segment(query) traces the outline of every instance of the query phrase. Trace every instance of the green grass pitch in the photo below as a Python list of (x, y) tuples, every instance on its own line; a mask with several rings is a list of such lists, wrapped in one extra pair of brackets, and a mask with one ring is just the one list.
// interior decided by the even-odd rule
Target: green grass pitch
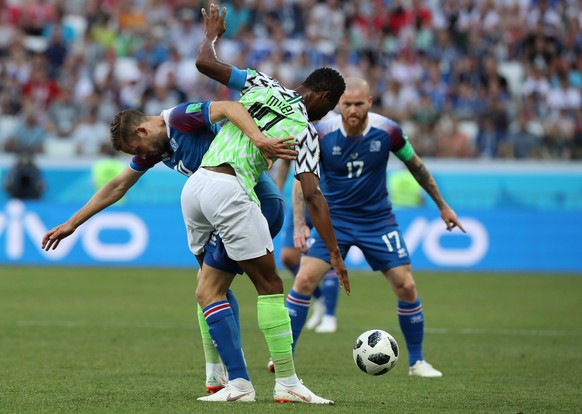
[[(416, 272), (415, 276), (425, 311), (426, 329), (424, 350), (426, 359), (445, 373), (442, 379), (411, 378), (407, 374), (407, 351), (397, 322), (395, 297), (379, 273), (351, 272), (352, 295), (347, 298), (342, 291), (339, 303), (339, 331), (335, 334), (302, 333), (295, 357), (298, 374), (313, 391), (336, 401), (334, 407), (279, 404), (272, 402), (273, 375), (266, 371), (267, 349), (256, 320), (256, 295), (248, 278), (238, 277), (233, 288), (240, 302), (243, 343), (251, 377), (257, 392), (256, 404), (215, 404), (196, 402), (196, 397), (204, 395), (204, 366), (195, 310), (195, 273), (189, 270), (92, 268), (4, 267), (0, 270), (0, 413), (235, 413), (260, 412), (411, 413), (582, 413), (582, 275), (469, 274)], [(401, 348), (400, 360), (392, 372), (377, 378), (359, 372), (352, 359), (352, 345), (361, 332), (377, 327), (393, 333)], [(291, 287), (291, 278), (283, 271), (286, 292)]]

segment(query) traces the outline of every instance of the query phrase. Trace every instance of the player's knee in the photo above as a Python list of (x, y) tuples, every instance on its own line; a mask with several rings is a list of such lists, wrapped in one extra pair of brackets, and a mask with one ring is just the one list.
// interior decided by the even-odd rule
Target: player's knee
[(212, 303), (209, 293), (199, 285), (196, 290), (195, 294), (197, 303), (203, 308), (207, 306)]
[(288, 268), (291, 268), (298, 265), (300, 260), (300, 254), (299, 256), (295, 250), (296, 249), (283, 249), (280, 259), (284, 266)]
[(300, 271), (295, 279), (293, 287), (294, 291), (300, 294), (307, 295), (311, 295), (317, 286), (318, 282), (314, 277), (310, 275), (305, 272)]
[(414, 302), (417, 297), (417, 291), (415, 281), (411, 279), (405, 281), (399, 286), (397, 287), (398, 297), (400, 300), (408, 302)]
[(253, 282), (257, 291), (258, 295), (264, 295), (283, 294), (283, 283), (280, 277), (278, 276), (274, 277), (255, 279)]

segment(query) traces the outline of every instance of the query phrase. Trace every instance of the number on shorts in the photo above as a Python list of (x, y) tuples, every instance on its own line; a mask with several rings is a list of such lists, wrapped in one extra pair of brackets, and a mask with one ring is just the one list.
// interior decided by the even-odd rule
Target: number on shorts
[(396, 249), (399, 250), (401, 249), (401, 244), (399, 236), (399, 234), (396, 230), (382, 236), (382, 240), (384, 241), (390, 253), (394, 251), (393, 243), (390, 241), (392, 238), (396, 246)]

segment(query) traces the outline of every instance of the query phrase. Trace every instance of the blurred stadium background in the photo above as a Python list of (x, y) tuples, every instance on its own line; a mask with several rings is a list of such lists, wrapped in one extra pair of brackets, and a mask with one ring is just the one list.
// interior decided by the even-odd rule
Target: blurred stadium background
[[(401, 0), (321, 1), (237, 0), (221, 4), (227, 8), (228, 29), (220, 43), (219, 55), (238, 66), (258, 68), (295, 87), (315, 66), (331, 65), (345, 74), (366, 77), (374, 92), (374, 110), (400, 122), (417, 151), (428, 164), (449, 203), (461, 217), (469, 234), (447, 234), (431, 201), (412, 209), (396, 208), (416, 269), (582, 273), (581, 238), (582, 210), (582, 8), (579, 1), (535, 0)], [(51, 254), (40, 250), (40, 239), (47, 229), (65, 220), (91, 196), (104, 173), (97, 160), (126, 164), (129, 159), (109, 154), (108, 123), (117, 110), (133, 106), (153, 115), (181, 101), (236, 98), (226, 89), (198, 74), (193, 62), (202, 33), (200, 8), (207, 3), (194, 0), (0, 0), (0, 169), (3, 186), (0, 196), (0, 265), (45, 265), (191, 267), (196, 263), (187, 250), (179, 206), (179, 194), (185, 178), (163, 167), (153, 169), (133, 188), (123, 202), (94, 218)], [(39, 169), (44, 185), (31, 200), (7, 190), (9, 172), (24, 153)], [(368, 269), (357, 249), (352, 251), (347, 262), (351, 269)], [(15, 186), (20, 189), (34, 180), (24, 177)], [(399, 160), (394, 159), (388, 173), (400, 170)], [(101, 168), (101, 177), (92, 174)]]

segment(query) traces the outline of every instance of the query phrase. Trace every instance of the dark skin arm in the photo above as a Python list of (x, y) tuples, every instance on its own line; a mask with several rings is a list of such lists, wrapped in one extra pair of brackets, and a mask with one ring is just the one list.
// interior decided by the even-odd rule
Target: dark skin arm
[(222, 14), (218, 6), (211, 4), (208, 12), (203, 8), (201, 12), (203, 17), (205, 37), (200, 46), (198, 52), (196, 59), (196, 66), (199, 72), (215, 80), (226, 86), (231, 76), (233, 66), (218, 59), (215, 48), (215, 43), (224, 33), (226, 29), (225, 14), (226, 16), (226, 8), (222, 8)]
[(300, 184), (294, 182), (293, 197), (293, 204), (295, 228), (294, 233), (295, 246), (305, 251), (307, 250), (306, 240), (309, 236), (309, 229), (305, 224), (305, 207), (306, 207), (312, 222), (325, 244), (330, 254), (331, 264), (338, 277), (340, 285), (343, 287), (348, 296), (350, 293), (350, 284), (347, 269), (341, 255), (333, 229), (328, 207), (327, 203), (319, 187), (319, 178), (313, 173), (302, 173), (297, 176)]
[(454, 227), (458, 227), (462, 231), (466, 233), (465, 230), (458, 220), (456, 213), (452, 210), (444, 200), (441, 194), (437, 184), (433, 177), (426, 167), (421, 159), (418, 155), (414, 154), (409, 160), (404, 163), (419, 185), (428, 193), (439, 209), (441, 217), (445, 223), (448, 231), (452, 231)]
[[(201, 9), (204, 21), (204, 26), (205, 36), (199, 48), (196, 60), (196, 65), (199, 72), (213, 79), (226, 86), (230, 78), (233, 69), (232, 65), (221, 61), (218, 59), (215, 48), (215, 43), (222, 35), (226, 29), (225, 14), (226, 16), (226, 8), (222, 8), (222, 14), (218, 6), (211, 3), (208, 14), (205, 9)], [(297, 152), (291, 149), (298, 143), (291, 138), (285, 138), (277, 139), (274, 143), (269, 140), (252, 141), (263, 152), (271, 167), (273, 158), (295, 159)]]

